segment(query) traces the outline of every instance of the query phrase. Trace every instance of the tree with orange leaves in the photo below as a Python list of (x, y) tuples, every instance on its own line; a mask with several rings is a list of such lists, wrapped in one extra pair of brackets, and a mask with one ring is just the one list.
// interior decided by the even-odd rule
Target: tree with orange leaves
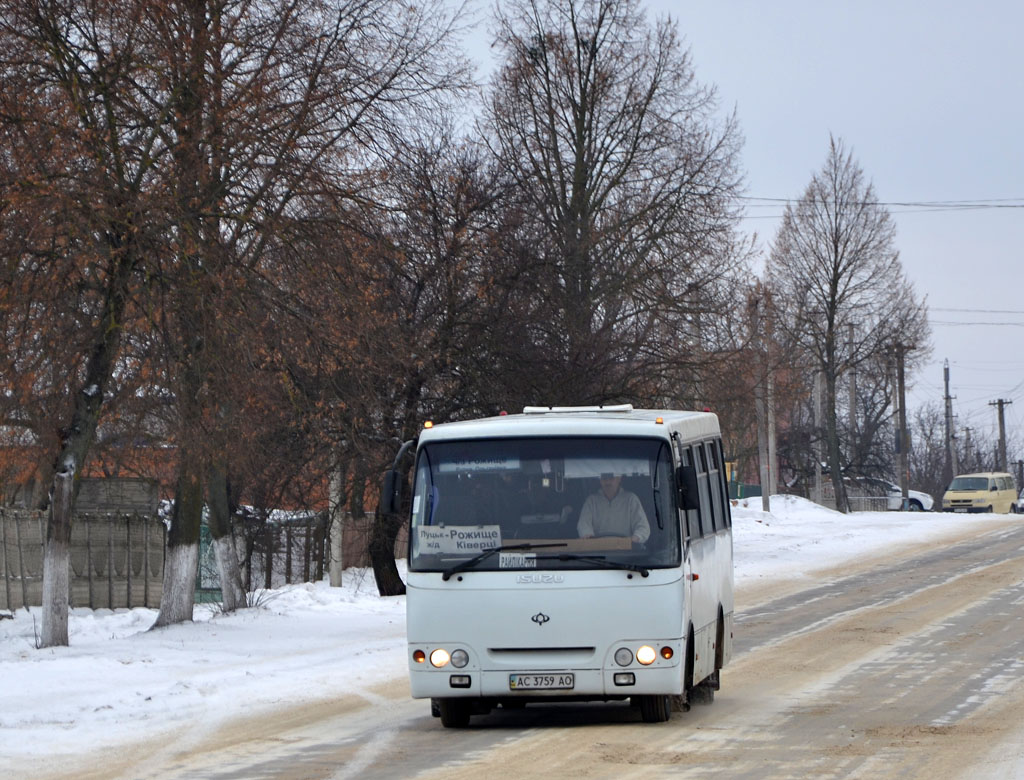
[[(139, 289), (147, 283), (146, 266), (160, 248), (147, 224), (160, 198), (157, 173), (163, 153), (153, 128), (167, 104), (139, 103), (128, 87), (131, 72), (145, 67), (135, 34), (141, 19), (120, 4), (19, 3), (5, 1), (0, 18), (0, 70), (4, 140), (8, 153), (4, 183), (4, 257), (13, 281), (4, 304), (5, 328), (14, 327), (22, 338), (12, 341), (10, 381), (38, 399), (51, 397), (53, 404), (25, 403), (26, 417), (38, 414), (34, 440), (53, 454), (41, 479), (45, 484), (54, 473), (73, 477), (81, 472), (94, 439), (105, 399), (112, 389), (127, 324), (138, 314), (132, 304)], [(41, 645), (67, 645), (67, 579), (71, 510), (70, 501), (61, 513), (51, 512), (44, 563), (44, 582), (57, 583), (44, 605)]]
[[(73, 285), (77, 276), (98, 293), (88, 309), (83, 350), (71, 353), (66, 374), (75, 402), (54, 446), (60, 468), (78, 473), (88, 456), (130, 326), (154, 372), (150, 378), (165, 404), (166, 431), (177, 445), (179, 476), (160, 624), (191, 618), (194, 560), (206, 481), (223, 486), (222, 444), (230, 438), (232, 406), (219, 395), (218, 366), (229, 360), (236, 331), (231, 320), (276, 297), (245, 299), (268, 291), (260, 283), (286, 255), (272, 251), (303, 228), (321, 197), (352, 198), (363, 176), (407, 119), (464, 85), (464, 67), (451, 50), (453, 16), (439, 1), (412, 8), (397, 0), (324, 0), (302, 3), (145, 2), (120, 0), (87, 4), (5, 0), (0, 28), (5, 133), (25, 135), (4, 190), (4, 204), (16, 197), (65, 231), (54, 243), (71, 272), (52, 266), (52, 279)], [(18, 304), (32, 307), (46, 299), (42, 276), (24, 254), (17, 256)], [(65, 551), (70, 515), (50, 525), (53, 549)], [(29, 340), (18, 365), (59, 354)], [(65, 313), (83, 301), (81, 294), (53, 296), (54, 312)], [(44, 627), (44, 642), (66, 643), (66, 600), (63, 635)], [(53, 571), (66, 570), (66, 552), (58, 552)], [(42, 154), (49, 139), (60, 152), (49, 158)], [(56, 206), (39, 199), (48, 184)], [(62, 221), (62, 209), (81, 219)]]

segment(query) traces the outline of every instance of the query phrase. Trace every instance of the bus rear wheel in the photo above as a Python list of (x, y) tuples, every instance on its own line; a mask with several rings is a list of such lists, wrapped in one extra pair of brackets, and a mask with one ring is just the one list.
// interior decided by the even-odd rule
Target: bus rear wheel
[(438, 702), (440, 718), (443, 726), (447, 728), (463, 728), (468, 725), (471, 713), (470, 708), (470, 702), (465, 699), (440, 699)]
[(671, 711), (671, 701), (669, 695), (643, 695), (634, 697), (638, 702), (643, 721), (649, 723), (664, 722), (670, 719)]

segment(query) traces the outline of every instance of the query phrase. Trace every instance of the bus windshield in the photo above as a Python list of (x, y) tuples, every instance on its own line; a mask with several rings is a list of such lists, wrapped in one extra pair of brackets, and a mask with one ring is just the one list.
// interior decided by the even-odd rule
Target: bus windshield
[(660, 439), (604, 438), (572, 438), (500, 439), (434, 442), (424, 445), (419, 452), (413, 489), (409, 568), (414, 571), (534, 569), (662, 568), (680, 565), (680, 534), (674, 498), (672, 461), (668, 443)]

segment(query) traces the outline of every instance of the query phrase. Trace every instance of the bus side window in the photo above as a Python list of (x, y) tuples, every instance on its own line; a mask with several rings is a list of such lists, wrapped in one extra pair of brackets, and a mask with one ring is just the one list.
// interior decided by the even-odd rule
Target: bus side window
[[(701, 521), (699, 509), (694, 509), (685, 511), (687, 529), (686, 534), (689, 539), (698, 539), (701, 535)], [(685, 466), (690, 466), (694, 465), (693, 455), (691, 447), (680, 447), (680, 456), (681, 464)]]
[(707, 455), (708, 469), (707, 478), (713, 513), (715, 531), (725, 528), (721, 490), (721, 483), (714, 442), (704, 442), (703, 447)]
[(721, 493), (723, 502), (723, 521), (725, 527), (731, 527), (731, 513), (727, 482), (723, 465), (725, 463), (721, 439), (716, 439), (712, 445), (712, 451), (719, 473), (719, 489)]
[(703, 534), (713, 534), (715, 530), (714, 520), (709, 493), (708, 470), (706, 455), (702, 443), (694, 444), (695, 460), (700, 503), (701, 524)]

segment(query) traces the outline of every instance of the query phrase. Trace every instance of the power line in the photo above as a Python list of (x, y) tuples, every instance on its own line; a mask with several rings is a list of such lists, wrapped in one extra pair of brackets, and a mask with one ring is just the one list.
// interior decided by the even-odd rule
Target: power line
[(1024, 322), (994, 322), (972, 321), (951, 321), (929, 320), (929, 324), (933, 325), (950, 326), (1003, 326), (1024, 327)]
[(976, 309), (957, 308), (935, 307), (929, 307), (931, 311), (966, 313), (1001, 314), (1024, 314), (1024, 310), (998, 310)]
[[(918, 208), (937, 208), (942, 209), (955, 208), (976, 209), (999, 208), (1024, 208), (1024, 198), (1004, 198), (1002, 199), (954, 200), (940, 201), (850, 201), (848, 205), (855, 205), (862, 206), (867, 205), (876, 206)], [(763, 201), (765, 206), (778, 203), (790, 203), (799, 202), (801, 198), (779, 198), (755, 196), (737, 196), (738, 200), (757, 201)]]
[[(972, 211), (1006, 209), (1024, 209), (1024, 198), (1006, 198), (1000, 199), (960, 200), (948, 201), (848, 201), (850, 206), (874, 206), (890, 208), (892, 214), (936, 213), (954, 211)], [(776, 198), (756, 196), (737, 196), (737, 200), (748, 201), (747, 208), (775, 208), (779, 203), (788, 205), (800, 202), (800, 198)], [(782, 213), (770, 214), (748, 215), (744, 219), (751, 220), (769, 219), (774, 220), (782, 218)]]

